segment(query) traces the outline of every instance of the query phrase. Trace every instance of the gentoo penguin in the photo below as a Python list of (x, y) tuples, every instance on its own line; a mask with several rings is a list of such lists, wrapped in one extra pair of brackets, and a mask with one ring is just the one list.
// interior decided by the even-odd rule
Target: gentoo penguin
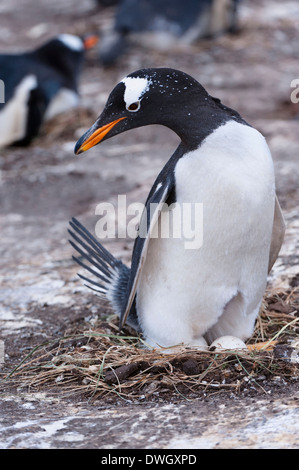
[(12, 144), (27, 145), (38, 133), (43, 121), (48, 119), (77, 105), (79, 100), (78, 91), (78, 82), (84, 56), (85, 49), (93, 44), (90, 35), (84, 39), (70, 34), (61, 34), (33, 51), (17, 54), (0, 54), (0, 78), (4, 84), (5, 98), (0, 105), (0, 147), (4, 147)]
[(164, 49), (176, 39), (190, 44), (201, 38), (208, 37), (212, 38), (223, 33), (237, 31), (237, 5), (239, 0), (164, 0), (120, 0), (116, 10), (114, 25), (112, 30), (105, 33), (100, 44), (100, 60), (103, 65), (110, 65), (122, 54), (134, 39), (142, 43)]
[[(173, 130), (181, 140), (179, 145), (156, 179), (148, 196), (140, 225), (147, 230), (135, 240), (130, 269), (113, 257), (75, 218), (71, 222), (72, 245), (79, 253), (78, 263), (94, 275), (94, 279), (81, 276), (90, 286), (108, 299), (120, 319), (120, 327), (126, 322), (141, 331), (148, 345), (167, 347), (180, 343), (192, 346), (203, 346), (222, 336), (231, 335), (244, 340), (251, 335), (266, 286), (267, 276), (278, 254), (284, 236), (284, 222), (276, 196), (272, 157), (264, 137), (235, 111), (223, 105), (220, 100), (212, 97), (195, 79), (183, 72), (167, 68), (141, 69), (125, 77), (112, 91), (102, 113), (90, 129), (80, 138), (75, 147), (77, 155), (114, 136), (128, 130), (152, 124), (161, 124)], [(203, 230), (201, 246), (187, 247), (183, 230), (180, 236), (159, 237), (150, 235), (164, 213), (173, 218), (176, 207), (187, 205), (196, 208), (199, 203), (203, 209), (203, 223), (196, 226), (198, 240)]]

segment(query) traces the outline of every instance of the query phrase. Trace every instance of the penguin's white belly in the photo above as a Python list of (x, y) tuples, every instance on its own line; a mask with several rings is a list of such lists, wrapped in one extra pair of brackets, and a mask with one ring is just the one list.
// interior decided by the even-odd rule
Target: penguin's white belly
[(203, 229), (203, 242), (200, 248), (186, 249), (185, 238), (151, 238), (148, 250), (137, 291), (137, 309), (139, 320), (147, 341), (152, 345), (169, 346), (182, 342), (191, 345), (200, 344), (204, 335), (209, 342), (219, 336), (232, 335), (245, 339), (251, 334), (266, 285), (275, 200), (275, 189), (273, 165), (270, 152), (263, 136), (253, 128), (231, 121), (208, 136), (199, 148), (182, 157), (175, 168), (176, 194), (177, 204), (188, 203), (202, 203), (203, 213), (203, 223), (195, 227), (199, 241)]

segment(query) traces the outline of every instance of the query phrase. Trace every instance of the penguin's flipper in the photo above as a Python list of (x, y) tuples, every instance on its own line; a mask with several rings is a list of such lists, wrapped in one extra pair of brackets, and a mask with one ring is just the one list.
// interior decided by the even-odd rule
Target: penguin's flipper
[(269, 259), (268, 272), (269, 273), (273, 266), (277, 258), (283, 242), (285, 232), (285, 228), (286, 228), (284, 219), (279, 202), (276, 195), (275, 202), (275, 207), (273, 225), (271, 242), (270, 249)]
[(152, 189), (145, 206), (140, 222), (138, 235), (135, 241), (132, 258), (132, 262), (129, 281), (127, 288), (127, 298), (120, 316), (120, 329), (124, 325), (133, 305), (139, 280), (146, 258), (148, 246), (152, 232), (157, 222), (164, 204), (171, 198), (175, 184), (173, 175), (169, 174), (165, 180), (158, 178)]

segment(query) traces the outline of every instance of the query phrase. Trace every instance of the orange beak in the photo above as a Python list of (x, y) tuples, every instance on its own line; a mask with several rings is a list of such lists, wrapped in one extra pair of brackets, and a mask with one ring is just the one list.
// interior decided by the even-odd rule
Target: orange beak
[(85, 140), (83, 135), (83, 140), (81, 143), (81, 138), (78, 143), (79, 147), (76, 146), (75, 150), (75, 154), (77, 155), (91, 148), (101, 142), (102, 140), (111, 130), (118, 122), (126, 118), (127, 117), (122, 117), (97, 129)]

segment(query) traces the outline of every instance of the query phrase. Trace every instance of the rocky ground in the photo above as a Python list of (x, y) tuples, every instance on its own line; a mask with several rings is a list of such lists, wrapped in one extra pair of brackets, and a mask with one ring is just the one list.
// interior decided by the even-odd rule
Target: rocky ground
[[(292, 291), (299, 285), (299, 229), (298, 214), (299, 202), (298, 127), (299, 105), (291, 102), (291, 81), (298, 78), (299, 48), (299, 10), (297, 1), (257, 0), (244, 0), (240, 7), (240, 33), (191, 46), (175, 44), (167, 50), (151, 49), (147, 46), (136, 45), (113, 67), (105, 69), (98, 64), (96, 50), (88, 54), (80, 85), (81, 99), (80, 107), (44, 127), (40, 135), (29, 148), (13, 148), (2, 150), (0, 158), (1, 289), (0, 324), (5, 350), (5, 362), (2, 366), (3, 377), (25, 358), (34, 347), (76, 331), (83, 323), (90, 327), (100, 320), (102, 311), (96, 297), (86, 289), (76, 275), (78, 270), (71, 258), (73, 251), (68, 242), (67, 228), (69, 219), (74, 216), (92, 230), (96, 223), (95, 206), (102, 201), (117, 202), (117, 194), (126, 194), (129, 202), (143, 201), (155, 177), (177, 144), (177, 137), (168, 130), (154, 126), (121, 135), (79, 157), (73, 155), (74, 143), (91, 124), (100, 112), (112, 87), (128, 73), (141, 67), (166, 66), (181, 69), (194, 76), (215, 96), (237, 110), (266, 136), (273, 155), (277, 181), (277, 192), (287, 224), (285, 240), (279, 257), (269, 278), (269, 290)], [(0, 383), (0, 448), (99, 448), (106, 449), (129, 448), (153, 449), (208, 448), (298, 448), (298, 383), (296, 374), (288, 381), (278, 375), (260, 387), (251, 385), (239, 392), (219, 390), (187, 398), (175, 392), (130, 401), (119, 397), (108, 397), (91, 400), (85, 395), (65, 396), (58, 386), (52, 390), (42, 386), (22, 387), (19, 380)], [(26, 0), (1, 1), (0, 6), (2, 25), (0, 31), (0, 51), (14, 51), (33, 46), (60, 32), (83, 33), (89, 31), (109, 29), (113, 16), (113, 9), (100, 10), (92, 0), (53, 2)], [(132, 240), (108, 240), (106, 246), (117, 256), (129, 262)]]

